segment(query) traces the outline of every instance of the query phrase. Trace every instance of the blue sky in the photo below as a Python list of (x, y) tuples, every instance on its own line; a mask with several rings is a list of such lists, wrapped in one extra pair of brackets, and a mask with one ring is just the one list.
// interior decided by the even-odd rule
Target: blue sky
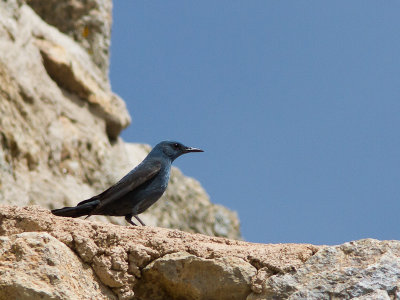
[(202, 148), (207, 152), (180, 157), (175, 164), (187, 175), (199, 180), (210, 196), (212, 202), (222, 204), (238, 212), (244, 238), (249, 241), (267, 243), (289, 242), (323, 244), (337, 244), (361, 238), (400, 239), (400, 190), (400, 33), (400, 1), (221, 1), (114, 1), (110, 76), (113, 90), (125, 100), (134, 121), (121, 135), (127, 142), (141, 142), (156, 145), (160, 140), (174, 139), (190, 146)]

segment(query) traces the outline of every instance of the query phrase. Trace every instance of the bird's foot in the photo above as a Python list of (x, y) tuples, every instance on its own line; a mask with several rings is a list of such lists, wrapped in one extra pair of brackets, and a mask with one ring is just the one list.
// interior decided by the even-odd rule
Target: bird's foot
[(125, 220), (129, 223), (134, 226), (137, 226), (137, 224), (136, 224), (131, 220), (132, 216), (132, 215), (126, 215), (125, 218)]
[(142, 226), (146, 226), (142, 220), (136, 215), (133, 216), (139, 221)]

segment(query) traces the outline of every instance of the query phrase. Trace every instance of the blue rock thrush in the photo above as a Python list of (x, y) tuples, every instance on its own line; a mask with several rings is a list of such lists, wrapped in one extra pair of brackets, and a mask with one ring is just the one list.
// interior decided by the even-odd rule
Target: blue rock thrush
[(76, 207), (66, 207), (59, 209), (52, 210), (53, 215), (68, 217), (75, 217), (96, 215), (119, 216), (125, 216), (125, 220), (131, 224), (136, 225), (132, 220), (132, 216), (136, 218), (143, 226), (144, 224), (137, 215), (142, 213), (158, 200), (163, 194), (167, 187), (170, 175), (171, 164), (175, 159), (183, 154), (193, 152), (203, 152), (203, 150), (185, 146), (178, 142), (170, 141), (163, 141), (155, 146), (143, 161), (126, 175), (118, 182), (103, 192), (87, 200), (81, 201)]

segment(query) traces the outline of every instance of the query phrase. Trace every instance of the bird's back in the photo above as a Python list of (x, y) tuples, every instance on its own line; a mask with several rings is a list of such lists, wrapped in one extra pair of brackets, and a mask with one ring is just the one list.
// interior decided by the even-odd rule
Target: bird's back
[(138, 166), (121, 179), (116, 185), (120, 184), (124, 185), (130, 182), (132, 177), (136, 173), (143, 167), (142, 164), (154, 165), (159, 163), (160, 165), (159, 171), (152, 177), (143, 183), (133, 189), (121, 194), (120, 196), (107, 203), (104, 203), (108, 200), (100, 198), (100, 202), (104, 204), (97, 209), (94, 214), (100, 214), (118, 216), (123, 216), (129, 214), (136, 215), (141, 213), (157, 201), (165, 191), (167, 187), (170, 175), (171, 162), (167, 160), (163, 160), (162, 158), (156, 156), (154, 157), (149, 157)]

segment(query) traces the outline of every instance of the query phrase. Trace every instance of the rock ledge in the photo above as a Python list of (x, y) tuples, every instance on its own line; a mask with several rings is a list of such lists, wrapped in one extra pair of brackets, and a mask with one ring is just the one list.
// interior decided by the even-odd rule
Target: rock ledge
[[(77, 219), (55, 217), (48, 210), (35, 206), (26, 207), (0, 206), (0, 233), (3, 245), (0, 257), (0, 297), (21, 295), (21, 290), (33, 297), (40, 295), (46, 298), (68, 299), (76, 291), (73, 298), (102, 299), (130, 299), (134, 297), (140, 299), (244, 299), (255, 290), (261, 292), (262, 288), (257, 277), (259, 271), (271, 275), (292, 272), (304, 264), (320, 248), (312, 245), (296, 245), (292, 244), (272, 245), (257, 244), (154, 227), (129, 227)], [(78, 293), (81, 284), (90, 286), (86, 296)]]
[(0, 299), (144, 299), (297, 299), (400, 299), (400, 241), (380, 241), (369, 239), (346, 243), (338, 246), (318, 246), (303, 244), (257, 244), (154, 227), (129, 227), (77, 219), (55, 217), (46, 209), (36, 206), (23, 207), (9, 206), (0, 206)]

